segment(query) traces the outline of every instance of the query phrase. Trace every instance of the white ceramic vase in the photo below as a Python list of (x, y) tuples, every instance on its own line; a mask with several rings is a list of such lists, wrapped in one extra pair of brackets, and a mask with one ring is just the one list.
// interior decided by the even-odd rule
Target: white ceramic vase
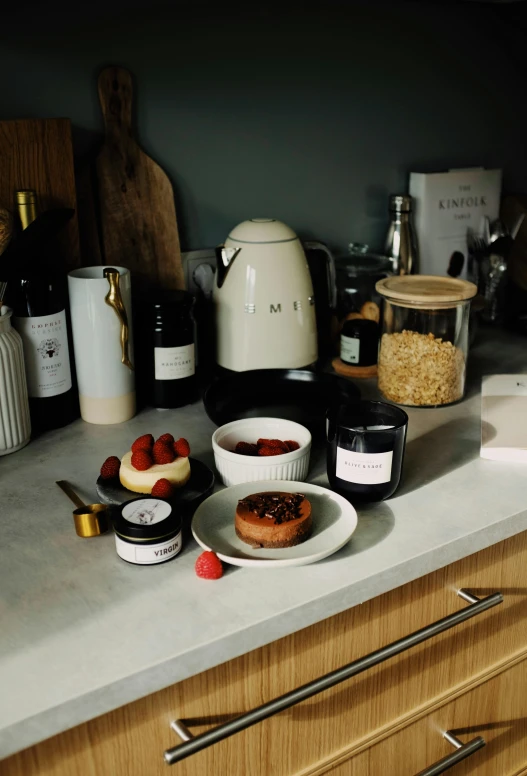
[(124, 267), (114, 267), (115, 283), (110, 282), (110, 278), (104, 275), (112, 268), (102, 266), (80, 268), (69, 273), (68, 282), (74, 349), (81, 415), (85, 421), (96, 424), (113, 424), (129, 420), (136, 413), (135, 374), (133, 368), (132, 314), (130, 272)]
[(11, 320), (12, 310), (4, 306), (0, 311), (0, 456), (14, 452), (25, 446), (30, 440), (31, 429), (22, 340), (19, 334), (11, 327)]

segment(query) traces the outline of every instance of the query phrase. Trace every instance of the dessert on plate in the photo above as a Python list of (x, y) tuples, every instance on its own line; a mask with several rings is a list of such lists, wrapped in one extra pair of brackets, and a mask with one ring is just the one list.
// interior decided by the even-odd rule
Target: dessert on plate
[(274, 491), (267, 491), (249, 495), (238, 502), (235, 517), (235, 528), (237, 536), (244, 542), (255, 548), (281, 548), (292, 547), (301, 543), (308, 539), (312, 530), (311, 504), (303, 494)]
[(106, 460), (101, 469), (101, 478), (106, 479), (119, 479), (122, 486), (133, 492), (157, 495), (163, 497), (171, 497), (170, 489), (180, 488), (188, 482), (191, 473), (189, 460), (190, 448), (188, 442), (183, 438), (176, 440), (170, 433), (161, 435), (155, 442), (152, 434), (146, 434), (136, 439), (131, 448), (120, 460), (114, 456)]

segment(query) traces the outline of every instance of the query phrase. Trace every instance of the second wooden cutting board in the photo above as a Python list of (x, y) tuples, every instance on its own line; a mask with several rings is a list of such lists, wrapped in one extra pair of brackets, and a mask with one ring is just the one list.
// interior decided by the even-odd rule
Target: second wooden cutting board
[(132, 134), (132, 111), (133, 89), (131, 74), (123, 68), (111, 67), (100, 72), (98, 84), (100, 102), (105, 125), (105, 140), (96, 162), (99, 194), (104, 262), (108, 265), (120, 265), (132, 270), (134, 286), (181, 289), (185, 287), (173, 191), (170, 181), (164, 171), (140, 147)]

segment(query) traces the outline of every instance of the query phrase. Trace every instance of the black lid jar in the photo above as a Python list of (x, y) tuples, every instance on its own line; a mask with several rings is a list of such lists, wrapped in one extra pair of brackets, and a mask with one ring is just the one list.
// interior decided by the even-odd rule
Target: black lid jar
[(117, 554), (125, 561), (140, 565), (152, 565), (168, 561), (175, 557), (182, 550), (182, 519), (177, 515), (168, 501), (146, 495), (145, 497), (133, 499), (116, 508), (113, 518)]
[(149, 401), (153, 406), (161, 408), (171, 408), (183, 406), (194, 401), (197, 396), (197, 385), (195, 371), (195, 326), (193, 314), (194, 298), (188, 291), (160, 291), (149, 299), (149, 314), (146, 325), (149, 330), (146, 337), (147, 347), (147, 359), (149, 378)]

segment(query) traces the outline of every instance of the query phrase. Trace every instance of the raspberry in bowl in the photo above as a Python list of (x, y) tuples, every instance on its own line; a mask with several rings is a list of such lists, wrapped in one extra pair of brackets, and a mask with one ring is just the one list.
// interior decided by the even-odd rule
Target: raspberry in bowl
[(246, 418), (223, 425), (216, 430), (211, 438), (216, 467), (224, 484), (228, 486), (242, 483), (276, 479), (298, 481), (305, 480), (308, 470), (311, 445), (311, 435), (307, 428), (295, 422), (278, 418)]

